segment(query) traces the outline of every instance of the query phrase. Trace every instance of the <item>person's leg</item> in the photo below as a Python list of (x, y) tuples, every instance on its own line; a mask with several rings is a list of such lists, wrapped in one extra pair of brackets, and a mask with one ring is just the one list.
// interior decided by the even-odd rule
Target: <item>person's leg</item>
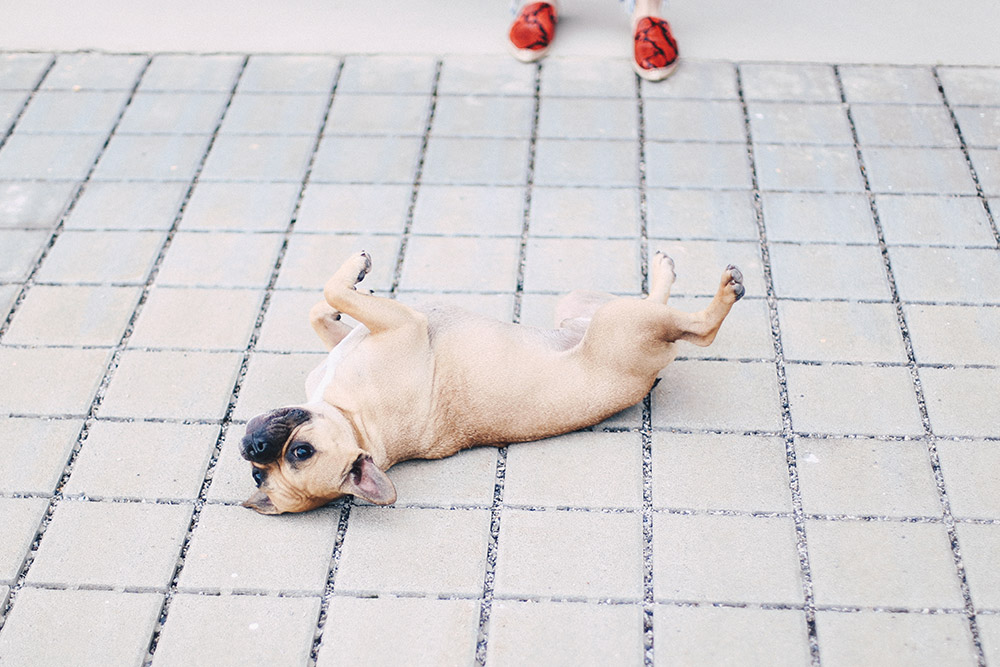
[(671, 33), (669, 24), (659, 16), (662, 0), (636, 0), (632, 18), (634, 41), (634, 52), (633, 67), (642, 78), (652, 81), (658, 81), (664, 79), (674, 72), (678, 63), (678, 46)]
[(520, 8), (509, 32), (508, 41), (511, 50), (514, 57), (523, 62), (534, 62), (544, 57), (547, 53), (554, 38), (557, 19), (557, 11), (556, 0), (546, 0), (542, 2), (528, 2)]

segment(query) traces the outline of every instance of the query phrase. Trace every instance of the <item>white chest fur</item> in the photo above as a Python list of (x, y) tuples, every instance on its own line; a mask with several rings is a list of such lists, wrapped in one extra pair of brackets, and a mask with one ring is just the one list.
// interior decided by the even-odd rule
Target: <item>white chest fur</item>
[(309, 398), (310, 403), (322, 401), (326, 390), (334, 378), (337, 368), (343, 359), (359, 345), (371, 332), (364, 325), (358, 324), (331, 350), (322, 366), (323, 374), (319, 382), (313, 390)]

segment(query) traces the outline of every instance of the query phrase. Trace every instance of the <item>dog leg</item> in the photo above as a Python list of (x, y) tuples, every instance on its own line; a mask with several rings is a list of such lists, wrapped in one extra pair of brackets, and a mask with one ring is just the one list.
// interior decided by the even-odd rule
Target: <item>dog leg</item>
[(704, 309), (696, 313), (688, 313), (671, 308), (670, 316), (666, 336), (669, 340), (685, 340), (699, 346), (708, 346), (713, 342), (725, 318), (733, 306), (745, 293), (742, 274), (736, 266), (731, 265), (723, 272), (719, 287), (711, 303)]
[(341, 313), (333, 308), (324, 300), (314, 305), (309, 314), (310, 324), (327, 349), (331, 351), (353, 328), (341, 320)]
[(674, 262), (670, 257), (661, 251), (656, 251), (650, 265), (650, 289), (647, 298), (665, 305), (669, 298), (671, 288), (676, 276)]
[(324, 288), (324, 299), (332, 310), (349, 315), (363, 324), (374, 334), (390, 329), (426, 322), (426, 318), (416, 311), (394, 300), (375, 296), (368, 292), (359, 291), (356, 287), (371, 270), (372, 264), (370, 256), (362, 250), (348, 259), (327, 282)]

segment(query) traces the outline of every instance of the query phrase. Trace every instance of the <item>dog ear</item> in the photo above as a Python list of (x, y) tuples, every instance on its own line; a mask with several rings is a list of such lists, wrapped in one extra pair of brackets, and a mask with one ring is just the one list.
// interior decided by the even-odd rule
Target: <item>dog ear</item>
[(356, 460), (341, 490), (378, 505), (386, 505), (394, 503), (397, 497), (395, 487), (385, 473), (376, 465), (368, 454), (360, 454)]
[(267, 495), (262, 491), (258, 489), (252, 496), (242, 503), (242, 506), (253, 509), (262, 514), (271, 515), (280, 514)]

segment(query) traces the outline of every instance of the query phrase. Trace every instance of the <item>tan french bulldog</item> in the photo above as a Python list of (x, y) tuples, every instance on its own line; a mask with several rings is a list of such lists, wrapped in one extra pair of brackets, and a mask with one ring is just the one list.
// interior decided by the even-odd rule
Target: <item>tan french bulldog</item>
[[(659, 251), (651, 261), (650, 294), (642, 299), (574, 291), (557, 304), (555, 330), (502, 323), (452, 307), (434, 307), (423, 313), (396, 301), (360, 292), (355, 287), (372, 267), (367, 252), (352, 255), (324, 286), (324, 298), (309, 314), (314, 329), (331, 352), (324, 363), (310, 374), (306, 383), (308, 402), (300, 406), (282, 408), (251, 419), (241, 444), (243, 457), (250, 461), (258, 490), (243, 504), (265, 514), (308, 511), (349, 493), (376, 504), (393, 504), (397, 492), (384, 471), (401, 460), (443, 458), (470, 446), (535, 440), (590, 426), (640, 401), (650, 391), (660, 370), (675, 358), (675, 341), (685, 340), (701, 346), (710, 345), (734, 303), (745, 294), (739, 269), (728, 266), (712, 302), (702, 311), (688, 314), (666, 305), (674, 278), (673, 261)], [(339, 319), (344, 312), (362, 324), (352, 328)]]

